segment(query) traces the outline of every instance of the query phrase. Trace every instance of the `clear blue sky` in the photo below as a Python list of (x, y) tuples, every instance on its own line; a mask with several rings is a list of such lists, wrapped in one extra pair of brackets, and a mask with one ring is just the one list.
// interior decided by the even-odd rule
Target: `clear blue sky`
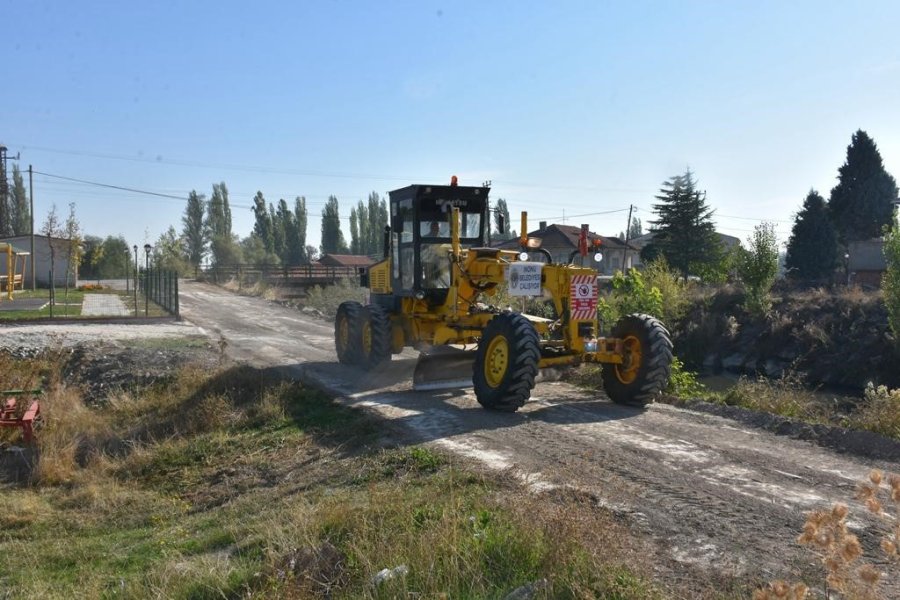
[[(320, 208), (330, 193), (339, 197), (347, 237), (349, 208), (373, 190), (380, 193), (412, 183), (443, 183), (456, 173), (464, 185), (493, 180), (492, 198), (506, 197), (512, 213), (528, 209), (533, 224), (542, 219), (591, 224), (593, 230), (612, 236), (624, 229), (630, 203), (647, 226), (654, 194), (665, 179), (691, 166), (716, 213), (719, 230), (745, 239), (757, 219), (775, 220), (781, 241), (786, 241), (792, 218), (811, 186), (827, 197), (853, 132), (862, 127), (876, 140), (889, 172), (900, 175), (900, 2), (429, 2), (4, 2), (0, 140), (36, 171), (178, 195), (193, 189), (209, 195), (212, 183), (224, 180), (230, 189), (235, 231), (244, 237), (252, 229), (251, 198), (260, 189), (270, 202), (305, 195), (310, 209), (309, 243), (318, 244)], [(36, 221), (40, 225), (53, 202), (63, 214), (73, 200), (86, 234), (123, 234), (130, 244), (152, 242), (171, 224), (180, 231), (183, 201), (148, 197), (35, 176)], [(587, 217), (570, 216), (612, 210), (623, 212)]]

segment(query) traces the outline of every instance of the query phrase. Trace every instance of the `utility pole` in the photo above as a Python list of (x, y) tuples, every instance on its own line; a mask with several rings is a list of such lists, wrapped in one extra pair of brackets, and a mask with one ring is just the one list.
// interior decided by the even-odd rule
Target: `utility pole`
[(625, 238), (624, 240), (627, 246), (630, 235), (630, 231), (632, 219), (633, 205), (630, 205), (629, 208), (628, 219), (625, 232)]
[(29, 163), (29, 185), (30, 207), (30, 233), (31, 285), (32, 291), (36, 291), (35, 260), (35, 245), (34, 222), (33, 182), (33, 172), (32, 165)]

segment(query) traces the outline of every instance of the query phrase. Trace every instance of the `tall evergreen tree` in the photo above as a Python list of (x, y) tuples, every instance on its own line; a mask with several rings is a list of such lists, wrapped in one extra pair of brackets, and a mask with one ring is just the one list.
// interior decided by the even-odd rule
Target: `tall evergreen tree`
[(204, 217), (205, 207), (205, 197), (192, 190), (189, 195), (184, 215), (182, 219), (183, 227), (182, 237), (184, 241), (187, 259), (191, 266), (198, 268), (206, 251), (208, 240)]
[(814, 190), (810, 190), (801, 209), (797, 214), (787, 246), (785, 266), (790, 277), (805, 280), (821, 279), (831, 275), (837, 263), (838, 253), (837, 235), (831, 220), (825, 200)]
[(642, 260), (648, 261), (660, 255), (664, 257), (672, 268), (677, 270), (686, 278), (689, 274), (699, 272), (718, 259), (721, 253), (721, 242), (716, 234), (712, 216), (713, 212), (706, 204), (706, 193), (699, 191), (689, 168), (684, 174), (673, 177), (666, 181), (656, 198), (660, 203), (652, 205), (658, 216), (651, 229), (654, 234), (653, 240), (641, 253)]
[(18, 165), (13, 164), (13, 185), (11, 190), (10, 215), (13, 235), (23, 235), (31, 232), (31, 221), (29, 200), (25, 186), (23, 177)]
[(308, 252), (306, 244), (307, 218), (308, 217), (305, 197), (298, 196), (295, 200), (294, 213), (294, 222), (299, 246), (301, 249), (298, 261), (300, 265), (311, 261), (311, 257)]
[(253, 210), (255, 218), (253, 231), (253, 235), (260, 240), (262, 246), (269, 255), (274, 254), (274, 239), (272, 222), (271, 217), (262, 192), (259, 190), (253, 199)]
[(874, 140), (865, 131), (859, 130), (853, 135), (847, 150), (847, 160), (839, 170), (839, 183), (831, 190), (829, 209), (839, 240), (843, 244), (853, 241), (869, 239), (880, 236), (885, 225), (890, 225), (893, 207), (898, 198), (898, 189), (895, 179), (884, 169), (883, 162)]
[(322, 254), (340, 254), (349, 252), (341, 227), (338, 200), (334, 195), (330, 195), (322, 211), (321, 234), (321, 250)]

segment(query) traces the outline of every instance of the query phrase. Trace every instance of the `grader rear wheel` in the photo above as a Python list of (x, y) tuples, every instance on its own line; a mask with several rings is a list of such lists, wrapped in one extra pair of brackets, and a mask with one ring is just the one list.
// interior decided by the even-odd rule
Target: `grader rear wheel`
[(376, 305), (369, 305), (363, 309), (361, 332), (362, 336), (361, 353), (361, 365), (366, 369), (371, 370), (391, 359), (392, 341), (391, 321), (388, 313), (383, 307)]
[(489, 409), (507, 412), (516, 412), (530, 396), (538, 370), (540, 355), (539, 338), (533, 325), (520, 314), (507, 312), (496, 316), (489, 322), (479, 343), (475, 358), (473, 379), (476, 396), (480, 404)]
[(608, 396), (616, 403), (641, 406), (649, 404), (667, 385), (671, 369), (672, 355), (672, 345), (668, 333), (660, 321), (648, 315), (635, 314), (623, 317), (612, 330), (613, 337), (623, 339), (624, 362), (620, 364), (603, 364), (603, 383)]
[(335, 321), (335, 346), (338, 359), (342, 364), (353, 365), (359, 365), (363, 359), (362, 349), (363, 306), (359, 303), (352, 301), (346, 301), (339, 306)]

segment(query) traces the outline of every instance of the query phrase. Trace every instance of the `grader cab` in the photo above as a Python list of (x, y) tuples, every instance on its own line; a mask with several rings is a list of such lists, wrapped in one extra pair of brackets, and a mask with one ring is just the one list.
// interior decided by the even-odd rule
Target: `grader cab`
[[(455, 176), (449, 186), (413, 185), (390, 192), (390, 223), (384, 235), (384, 259), (362, 275), (362, 284), (369, 289), (369, 303), (345, 302), (340, 305), (335, 322), (336, 349), (340, 362), (373, 370), (409, 346), (421, 351), (413, 383), (417, 390), (459, 385), (461, 377), (474, 386), (476, 398), (485, 408), (511, 412), (518, 410), (530, 396), (539, 369), (584, 363), (602, 363), (604, 387), (613, 402), (640, 405), (649, 404), (668, 382), (673, 349), (667, 331), (659, 321), (647, 315), (628, 315), (613, 327), (611, 337), (601, 337), (597, 312), (598, 289), (595, 270), (570, 264), (556, 264), (538, 242), (527, 238), (527, 215), (523, 212), (519, 250), (503, 250), (486, 246), (489, 223), (488, 187), (457, 186)], [(540, 297), (553, 306), (553, 318), (537, 317), (491, 304), (502, 288), (511, 298)]]

